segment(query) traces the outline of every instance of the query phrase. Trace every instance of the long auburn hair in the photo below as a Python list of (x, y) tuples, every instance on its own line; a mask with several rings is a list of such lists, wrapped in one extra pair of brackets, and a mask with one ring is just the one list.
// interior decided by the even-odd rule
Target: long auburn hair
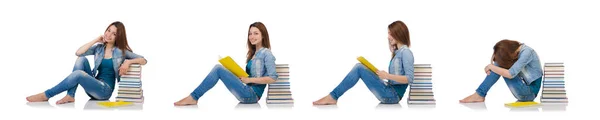
[(495, 62), (501, 67), (507, 69), (509, 69), (518, 59), (518, 55), (519, 53), (517, 52), (518, 48), (522, 45), (519, 42), (511, 40), (504, 39), (496, 43), (496, 44), (493, 49), (494, 49), (493, 60)]
[[(397, 42), (401, 43), (410, 47), (410, 40), (409, 31), (405, 23), (399, 20), (388, 25), (388, 29), (390, 32), (390, 36), (392, 36), (396, 41)], [(396, 56), (395, 55), (394, 51), (393, 53), (392, 51), (392, 57)], [(395, 48), (398, 49), (400, 48)]]
[(117, 29), (115, 38), (115, 42), (114, 45), (119, 49), (122, 51), (122, 55), (125, 56), (125, 50), (127, 50), (133, 52), (131, 48), (129, 46), (127, 40), (125, 27), (123, 23), (119, 21), (115, 21), (108, 26), (105, 31), (107, 31), (110, 27), (111, 26), (115, 26)]
[[(250, 34), (250, 28), (255, 27), (261, 32), (262, 42), (261, 41), (262, 47), (263, 47), (271, 49), (270, 48), (270, 44), (268, 32), (266, 27), (263, 23), (259, 22), (255, 22), (249, 26), (248, 31), (248, 37)], [(255, 54), (256, 48), (256, 46), (251, 44), (250, 40), (249, 42), (249, 36), (247, 40), (247, 45), (248, 49), (247, 58), (246, 62), (249, 62)]]

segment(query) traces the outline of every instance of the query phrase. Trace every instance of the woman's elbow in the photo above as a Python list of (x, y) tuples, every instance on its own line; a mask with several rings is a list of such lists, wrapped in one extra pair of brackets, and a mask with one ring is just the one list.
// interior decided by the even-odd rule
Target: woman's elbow
[(145, 58), (142, 58), (143, 62), (142, 63), (144, 66), (147, 62), (147, 60)]
[(507, 76), (503, 76), (509, 79), (513, 79), (515, 77), (509, 74), (505, 75)]
[(277, 82), (275, 81), (277, 80), (271, 77), (268, 77), (267, 79), (267, 83), (270, 84)]

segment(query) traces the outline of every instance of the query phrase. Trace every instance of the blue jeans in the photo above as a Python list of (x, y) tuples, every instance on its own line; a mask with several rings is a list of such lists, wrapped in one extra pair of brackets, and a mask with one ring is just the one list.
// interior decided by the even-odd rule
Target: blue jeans
[(259, 99), (258, 97), (251, 87), (241, 82), (240, 78), (239, 78), (232, 73), (221, 65), (217, 64), (206, 77), (203, 81), (190, 95), (194, 100), (198, 100), (201, 96), (213, 87), (215, 86), (219, 79), (220, 80), (221, 80), (230, 92), (242, 103), (257, 103)]
[(70, 97), (75, 97), (75, 93), (78, 85), (81, 85), (89, 96), (93, 99), (107, 100), (111, 97), (113, 90), (109, 85), (93, 77), (90, 67), (89, 63), (86, 57), (79, 57), (76, 61), (75, 66), (74, 64), (73, 72), (57, 85), (45, 91), (45, 95), (50, 98), (62, 92), (67, 91), (67, 95), (72, 96)]
[(404, 87), (398, 87), (403, 89), (397, 90), (402, 93), (398, 94), (392, 85), (388, 85), (382, 80), (374, 73), (367, 68), (363, 64), (357, 63), (342, 81), (330, 94), (334, 98), (332, 99), (338, 100), (338, 98), (342, 96), (345, 92), (351, 88), (357, 83), (360, 78), (381, 103), (388, 104), (395, 104), (399, 102), (404, 94), (407, 85), (404, 85)]
[[(513, 95), (517, 100), (521, 102), (526, 101), (532, 101), (536, 98), (541, 86), (541, 77), (536, 80), (529, 85), (526, 85), (525, 81), (519, 76), (517, 75), (511, 79), (504, 77), (503, 77), (506, 83)], [(490, 75), (487, 75), (483, 82), (479, 86), (476, 91), (477, 94), (483, 97), (486, 97), (487, 93), (492, 86), (497, 82), (500, 77), (501, 76), (496, 73), (490, 70)]]

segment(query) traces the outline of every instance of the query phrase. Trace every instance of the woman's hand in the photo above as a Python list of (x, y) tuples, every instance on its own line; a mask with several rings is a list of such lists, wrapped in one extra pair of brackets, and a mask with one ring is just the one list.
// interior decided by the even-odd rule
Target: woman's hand
[(252, 79), (252, 78), (245, 77), (241, 77), (240, 79), (242, 82), (248, 84), (246, 83), (251, 83)]
[(126, 74), (128, 70), (131, 63), (130, 64), (129, 60), (125, 60), (121, 66), (120, 65), (119, 71), (119, 75), (121, 76)]
[(488, 64), (484, 69), (485, 73), (488, 75), (490, 75), (491, 70), (491, 66), (493, 66), (493, 64)]
[(394, 51), (397, 50), (397, 46), (394, 44), (390, 44), (389, 47), (389, 48), (392, 53), (396, 52)]
[(379, 77), (381, 79), (389, 79), (390, 74), (388, 72), (381, 70), (382, 71), (377, 71), (377, 73), (376, 73)]
[(105, 42), (104, 37), (104, 35), (100, 35), (100, 36), (95, 39), (94, 38), (94, 43), (104, 43)]

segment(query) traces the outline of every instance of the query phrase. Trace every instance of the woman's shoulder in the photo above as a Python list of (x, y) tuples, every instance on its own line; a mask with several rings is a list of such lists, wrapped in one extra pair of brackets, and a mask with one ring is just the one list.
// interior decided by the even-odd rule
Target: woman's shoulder
[(270, 49), (268, 48), (262, 48), (259, 52), (259, 54), (264, 55), (272, 55), (272, 53)]
[[(404, 56), (407, 55), (411, 55), (412, 57), (412, 53), (411, 49), (407, 48), (403, 48), (396, 51), (398, 52), (395, 54), (400, 54)], [(399, 55), (398, 57), (400, 57)]]
[(524, 53), (535, 54), (535, 53), (534, 49), (524, 44), (523, 43), (520, 49), (520, 53)]

